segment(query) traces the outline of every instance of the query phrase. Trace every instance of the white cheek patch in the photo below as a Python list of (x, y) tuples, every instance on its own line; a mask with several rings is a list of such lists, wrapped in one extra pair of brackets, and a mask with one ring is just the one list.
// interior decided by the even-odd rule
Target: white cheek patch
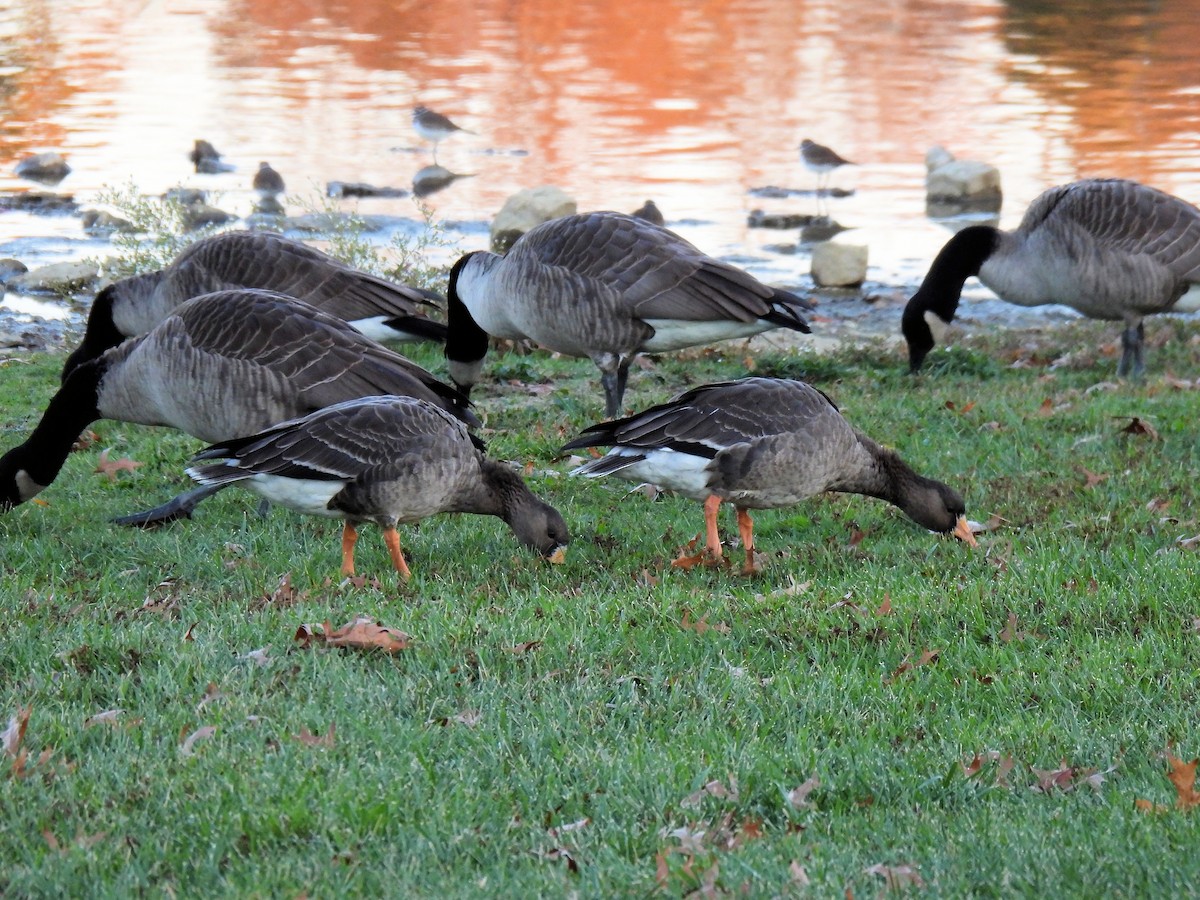
[(940, 344), (945, 343), (945, 337), (951, 325), (935, 313), (931, 311), (926, 311), (923, 317), (931, 332), (935, 343)]
[(19, 496), (22, 502), (26, 502), (34, 497), (44, 490), (46, 486), (39, 484), (32, 479), (26, 470), (22, 469), (15, 474), (15, 481)]

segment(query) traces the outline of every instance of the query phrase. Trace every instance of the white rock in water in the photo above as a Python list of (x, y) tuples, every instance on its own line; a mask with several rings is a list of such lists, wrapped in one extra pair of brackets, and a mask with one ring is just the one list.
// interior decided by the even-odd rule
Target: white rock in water
[(811, 274), (815, 283), (822, 286), (841, 287), (859, 285), (865, 280), (868, 263), (868, 249), (866, 245), (847, 243), (835, 240), (819, 243), (813, 247), (812, 254)]

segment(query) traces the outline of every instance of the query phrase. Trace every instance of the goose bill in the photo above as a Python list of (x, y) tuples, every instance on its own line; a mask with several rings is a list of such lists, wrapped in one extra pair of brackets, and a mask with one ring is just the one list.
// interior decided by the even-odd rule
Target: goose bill
[(953, 536), (963, 541), (973, 548), (978, 546), (972, 529), (965, 516), (960, 516), (957, 521), (952, 533)]

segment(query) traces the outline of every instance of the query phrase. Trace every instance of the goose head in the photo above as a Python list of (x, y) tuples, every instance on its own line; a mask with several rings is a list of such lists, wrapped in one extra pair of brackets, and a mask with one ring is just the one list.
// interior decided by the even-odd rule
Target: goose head
[(944, 336), (946, 330), (954, 318), (966, 278), (978, 275), (982, 266), (997, 249), (1000, 231), (990, 226), (970, 226), (957, 232), (938, 253), (920, 287), (906, 305), (902, 315), (901, 329), (909, 350), (910, 373), (919, 371), (927, 355)]
[(535, 495), (515, 470), (503, 463), (485, 459), (482, 465), (489, 492), (494, 499), (488, 502), (492, 512), (498, 515), (510, 528), (521, 543), (553, 561), (561, 559), (560, 551), (565, 550), (570, 540), (568, 528), (560, 513), (552, 506)]
[(912, 481), (904, 485), (899, 494), (897, 505), (913, 521), (932, 531), (944, 534), (950, 534), (973, 547), (978, 545), (965, 516), (965, 502), (959, 493), (944, 483), (916, 475)]

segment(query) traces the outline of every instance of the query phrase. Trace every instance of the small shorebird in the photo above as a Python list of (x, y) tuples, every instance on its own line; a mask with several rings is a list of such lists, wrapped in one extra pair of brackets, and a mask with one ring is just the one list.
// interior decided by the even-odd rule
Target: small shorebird
[(663, 226), (665, 221), (661, 212), (655, 203), (652, 199), (647, 199), (642, 207), (632, 213), (632, 215), (659, 226)]
[[(806, 167), (817, 174), (817, 197), (822, 196), (824, 191), (828, 189), (829, 175), (838, 168), (844, 165), (855, 165), (850, 161), (845, 159), (830, 148), (816, 143), (806, 138), (801, 142), (799, 149), (801, 158)], [(825, 188), (821, 187), (824, 182)]]
[(222, 154), (208, 141), (201, 139), (196, 139), (192, 150), (189, 154), (189, 160), (193, 163), (195, 172), (202, 174), (214, 174), (232, 171), (234, 166), (222, 160)]
[(252, 188), (262, 196), (273, 196), (285, 192), (285, 186), (282, 176), (265, 161), (259, 163), (259, 167), (252, 181)]
[(422, 105), (414, 107), (412, 120), (414, 129), (420, 137), (433, 143), (433, 156), (435, 164), (437, 147), (441, 141), (457, 132), (474, 133), (458, 126), (448, 118)]

